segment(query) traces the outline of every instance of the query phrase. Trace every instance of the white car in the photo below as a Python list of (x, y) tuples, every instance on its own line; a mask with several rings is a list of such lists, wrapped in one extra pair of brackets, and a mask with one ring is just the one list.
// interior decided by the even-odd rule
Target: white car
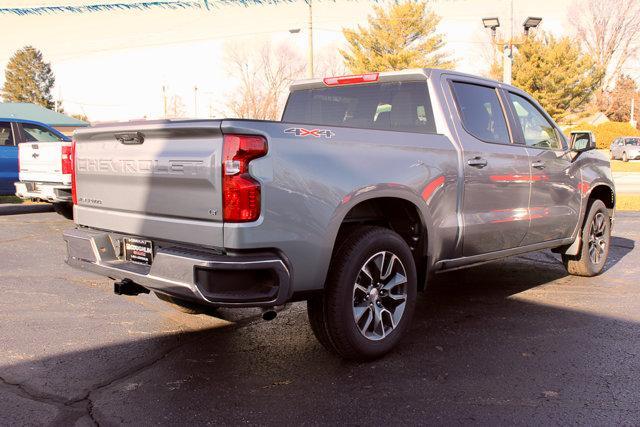
[(16, 194), (20, 198), (53, 203), (54, 210), (69, 219), (73, 219), (72, 188), (72, 143), (64, 140), (59, 140), (47, 142), (25, 142), (18, 145), (19, 172), (19, 182), (15, 182)]
[(625, 162), (629, 160), (640, 159), (640, 137), (621, 137), (614, 140), (610, 147), (610, 156), (611, 160), (620, 159)]

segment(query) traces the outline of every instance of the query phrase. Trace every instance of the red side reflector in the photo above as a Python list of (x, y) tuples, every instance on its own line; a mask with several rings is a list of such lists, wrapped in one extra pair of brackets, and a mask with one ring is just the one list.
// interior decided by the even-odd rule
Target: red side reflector
[(223, 220), (229, 222), (248, 222), (257, 220), (260, 216), (261, 206), (261, 192), (260, 183), (251, 177), (249, 173), (249, 164), (251, 160), (266, 155), (267, 151), (267, 142), (264, 137), (253, 135), (224, 135), (222, 162), (223, 210)]
[(366, 83), (377, 82), (379, 79), (379, 73), (369, 73), (367, 74), (351, 75), (347, 76), (331, 77), (324, 78), (323, 81), (325, 85), (330, 86), (345, 85)]

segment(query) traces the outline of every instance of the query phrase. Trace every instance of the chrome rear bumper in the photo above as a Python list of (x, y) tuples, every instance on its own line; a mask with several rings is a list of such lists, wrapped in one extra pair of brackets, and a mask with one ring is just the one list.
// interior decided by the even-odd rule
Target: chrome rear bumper
[(63, 237), (67, 245), (67, 264), (76, 268), (89, 271), (117, 280), (128, 279), (146, 288), (178, 298), (212, 306), (245, 307), (273, 306), (285, 304), (290, 297), (290, 273), (284, 262), (276, 254), (267, 253), (240, 255), (220, 255), (194, 249), (185, 248), (168, 244), (157, 245), (153, 261), (151, 266), (125, 261), (120, 255), (120, 235), (98, 230), (83, 228), (75, 228), (64, 232)]

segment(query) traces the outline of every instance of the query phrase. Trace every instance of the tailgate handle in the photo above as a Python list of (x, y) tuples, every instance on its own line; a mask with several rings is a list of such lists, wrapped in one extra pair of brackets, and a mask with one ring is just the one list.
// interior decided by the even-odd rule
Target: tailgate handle
[(144, 134), (140, 132), (136, 132), (134, 133), (116, 133), (114, 136), (120, 143), (129, 145), (142, 144), (144, 141)]

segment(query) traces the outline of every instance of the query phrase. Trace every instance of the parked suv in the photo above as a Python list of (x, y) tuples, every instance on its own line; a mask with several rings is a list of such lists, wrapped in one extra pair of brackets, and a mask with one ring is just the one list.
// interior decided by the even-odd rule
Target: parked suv
[(621, 137), (614, 140), (610, 147), (610, 160), (619, 159), (625, 162), (629, 160), (640, 159), (640, 137)]
[(542, 249), (556, 250), (571, 274), (593, 276), (603, 271), (609, 250), (615, 198), (608, 158), (595, 150), (590, 137), (574, 150), (553, 120), (530, 95), (516, 88), (486, 79), (450, 71), (423, 69), (309, 80), (294, 83), (281, 121), (239, 120), (171, 120), (106, 124), (75, 132), (74, 207), (76, 227), (65, 232), (68, 264), (115, 279), (115, 293), (132, 295), (151, 292), (191, 312), (201, 307), (263, 307), (267, 319), (274, 316), (273, 308), (292, 301), (307, 300), (308, 316), (315, 335), (326, 348), (348, 359), (372, 359), (392, 350), (409, 328), (418, 293), (435, 274)]

